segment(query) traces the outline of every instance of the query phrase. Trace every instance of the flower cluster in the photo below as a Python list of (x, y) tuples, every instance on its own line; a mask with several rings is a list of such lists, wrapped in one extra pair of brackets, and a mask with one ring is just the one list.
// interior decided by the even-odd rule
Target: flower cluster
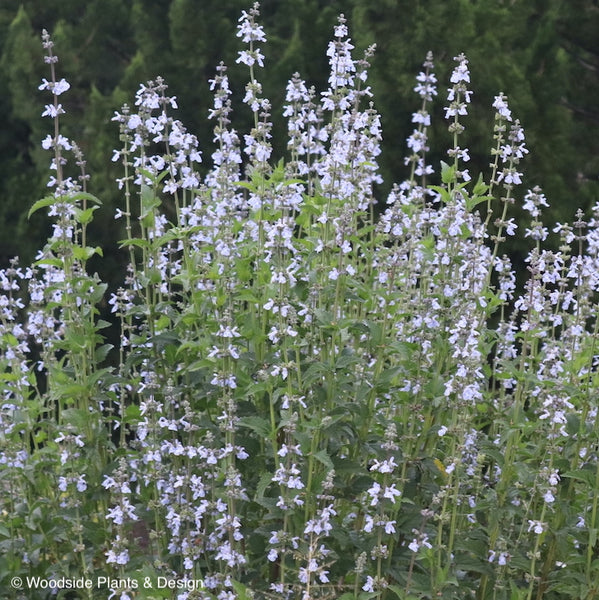
[[(101, 251), (87, 246), (87, 228), (99, 203), (88, 191), (84, 160), (76, 144), (59, 132), (70, 84), (56, 76), (52, 40), (42, 34), (51, 76), (39, 88), (53, 97), (43, 112), (55, 125), (41, 146), (52, 153), (50, 193), (31, 210), (47, 209), (53, 227), (33, 266), (22, 269), (16, 260), (0, 272), (0, 488), (0, 560), (18, 574), (111, 576), (111, 597), (133, 598), (136, 576), (180, 582), (176, 600), (265, 598), (460, 597), (572, 597), (588, 593), (597, 577), (595, 554), (599, 512), (597, 485), (599, 204), (589, 220), (579, 211), (572, 224), (546, 225), (542, 211), (549, 203), (539, 186), (522, 193), (521, 207), (530, 220), (519, 227), (510, 212), (524, 179), (521, 163), (528, 153), (522, 128), (501, 92), (495, 97), (490, 179), (470, 180), (464, 121), (473, 98), (467, 57), (456, 56), (445, 112), (454, 141), (437, 174), (430, 163), (429, 132), (437, 89), (432, 54), (428, 54), (414, 87), (419, 103), (407, 143), (407, 178), (393, 186), (381, 215), (374, 218), (381, 126), (367, 81), (373, 47), (356, 61), (345, 17), (340, 17), (327, 50), (331, 74), (321, 94), (295, 73), (287, 84), (284, 114), (287, 119), (289, 161), (271, 165), (271, 107), (255, 74), (266, 63), (258, 3), (239, 19), (238, 36), (245, 46), (237, 60), (250, 70), (244, 101), (254, 120), (248, 133), (233, 127), (232, 88), (224, 63), (209, 82), (213, 95), (211, 164), (205, 167), (199, 140), (174, 116), (178, 103), (161, 77), (139, 87), (134, 104), (115, 113), (123, 146), (112, 155), (125, 172), (117, 183), (124, 200), (116, 215), (127, 262), (121, 282), (111, 290), (88, 272), (87, 260)], [(526, 278), (517, 274), (503, 242), (522, 230)], [(112, 315), (115, 348), (103, 341), (100, 306)]]

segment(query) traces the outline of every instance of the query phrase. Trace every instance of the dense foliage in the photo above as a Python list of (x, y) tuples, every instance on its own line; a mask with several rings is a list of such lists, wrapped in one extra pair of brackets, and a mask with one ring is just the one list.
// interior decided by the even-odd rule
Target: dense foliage
[[(346, 20), (340, 16), (326, 51), (329, 72), (320, 94), (294, 73), (285, 90), (286, 158), (274, 160), (272, 106), (260, 81), (267, 45), (257, 4), (240, 18), (237, 33), (243, 46), (235, 62), (250, 75), (239, 108), (249, 116), (247, 129), (237, 129), (228, 67), (221, 63), (209, 78), (213, 150), (207, 150), (177, 116), (182, 99), (160, 76), (140, 86), (130, 102), (104, 118), (119, 131), (120, 146), (102, 157), (117, 170), (118, 205), (113, 212), (88, 190), (88, 163), (63, 124), (84, 132), (89, 124), (67, 99), (78, 90), (61, 76), (73, 65), (58, 63), (53, 40), (43, 31), (47, 74), (36, 85), (45, 95), (40, 155), (51, 155), (48, 194), (30, 206), (29, 218), (46, 211), (51, 226), (47, 242), (29, 266), (15, 261), (0, 273), (0, 516), (0, 589), (5, 598), (75, 598), (280, 599), (589, 599), (597, 597), (599, 515), (597, 293), (599, 286), (599, 204), (588, 220), (580, 210), (572, 223), (543, 223), (548, 201), (540, 188), (524, 189), (522, 162), (530, 159), (523, 128), (505, 94), (498, 92), (485, 107), (472, 91), (469, 58), (458, 52), (439, 87), (433, 54), (428, 52), (416, 80), (404, 181), (392, 186), (384, 204), (375, 212), (382, 130), (369, 79), (372, 48), (356, 59)], [(122, 224), (121, 250), (127, 265), (112, 288), (92, 269), (110, 250), (92, 238), (102, 220)], [(478, 177), (467, 144), (471, 111), (487, 114), (490, 166)], [(520, 292), (505, 244), (521, 230), (527, 275)], [(107, 305), (119, 329), (114, 349), (106, 341), (101, 308)], [(449, 150), (431, 150), (430, 132), (446, 130)], [(514, 207), (528, 216), (524, 227), (517, 226)], [(552, 251), (549, 228), (559, 241)]]

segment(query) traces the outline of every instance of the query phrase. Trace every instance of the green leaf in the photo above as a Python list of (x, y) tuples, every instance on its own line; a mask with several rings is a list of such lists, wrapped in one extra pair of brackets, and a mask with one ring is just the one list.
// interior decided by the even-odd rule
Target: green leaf
[(270, 437), (271, 431), (271, 425), (269, 421), (261, 417), (257, 416), (248, 416), (240, 418), (239, 423), (242, 426), (250, 429), (259, 435), (266, 438)]
[(528, 593), (528, 589), (522, 589), (518, 588), (516, 584), (512, 581), (510, 584), (510, 600), (522, 600), (526, 597)]
[(480, 173), (476, 183), (472, 191), (473, 196), (479, 196), (484, 195), (488, 191), (489, 187), (488, 185), (484, 183), (482, 173)]
[(174, 344), (167, 344), (163, 350), (166, 361), (169, 366), (174, 366), (176, 363), (176, 361), (178, 346)]
[(314, 454), (314, 458), (316, 458), (322, 464), (330, 470), (334, 470), (334, 465), (327, 453), (326, 454), (325, 450), (320, 450)]
[(239, 600), (250, 600), (250, 597), (248, 593), (247, 587), (241, 583), (236, 581), (232, 581), (233, 588)]
[(235, 297), (239, 300), (247, 302), (254, 304), (258, 304), (260, 302), (260, 298), (255, 294), (253, 290), (249, 289), (242, 289), (237, 293)]
[(28, 213), (28, 219), (36, 212), (40, 209), (45, 207), (50, 206), (57, 202), (57, 198), (53, 196), (48, 196), (42, 199), (41, 199), (34, 203)]
[(574, 471), (569, 471), (562, 474), (561, 477), (568, 478), (583, 482), (589, 486), (589, 489), (594, 489), (596, 475), (593, 468), (585, 468)]
[(492, 575), (493, 569), (487, 560), (484, 560), (476, 556), (460, 555), (457, 558), (456, 563), (459, 569), (465, 571), (479, 573), (487, 575)]
[(120, 249), (126, 246), (135, 246), (143, 248), (149, 248), (151, 243), (147, 240), (142, 238), (133, 238), (131, 239), (119, 240)]
[(417, 349), (418, 345), (414, 343), (408, 342), (397, 341), (389, 344), (389, 348), (393, 349), (399, 357), (403, 360), (409, 359)]
[(588, 532), (589, 534), (589, 538), (588, 543), (589, 547), (593, 548), (595, 545), (597, 541), (598, 533), (599, 530), (596, 528), (589, 528)]
[(155, 174), (148, 170), (141, 168), (139, 170), (140, 174), (151, 181), (155, 185), (159, 183), (169, 174), (169, 170), (165, 169), (163, 172), (156, 176)]
[(75, 217), (78, 222), (83, 225), (86, 225), (92, 221), (93, 217), (93, 212), (99, 208), (98, 206), (93, 206), (83, 210), (77, 209), (75, 212)]
[(235, 183), (236, 186), (241, 187), (250, 191), (256, 191), (257, 188), (255, 184), (250, 182), (240, 181)]
[(124, 414), (124, 422), (129, 423), (137, 421), (141, 416), (141, 408), (137, 405), (130, 405), (126, 407)]
[(85, 261), (87, 260), (96, 254), (103, 256), (102, 250), (100, 246), (94, 247), (96, 248), (90, 247), (73, 246), (72, 249), (74, 257), (78, 260)]
[(260, 478), (256, 486), (255, 500), (258, 501), (263, 498), (266, 490), (272, 482), (272, 474), (268, 472), (263, 472), (260, 476)]
[(442, 201), (446, 204), (451, 200), (450, 195), (447, 189), (443, 187), (439, 186), (432, 185), (427, 187), (433, 191), (435, 191), (440, 194)]
[(160, 200), (157, 198), (153, 188), (142, 182), (141, 189), (141, 201), (140, 220), (145, 227), (151, 227), (154, 223), (154, 211), (160, 204)]
[(103, 344), (95, 349), (94, 356), (97, 363), (101, 362), (105, 359), (109, 352), (114, 346), (111, 344)]
[(13, 347), (17, 346), (19, 342), (17, 338), (12, 333), (6, 332), (2, 337), (2, 339), (8, 346)]
[(475, 195), (470, 198), (466, 198), (466, 207), (469, 213), (478, 205), (489, 200), (493, 200), (493, 196), (479, 196)]
[(78, 192), (71, 196), (68, 198), (75, 201), (80, 200), (87, 200), (92, 202), (98, 205), (102, 205), (102, 202), (95, 196), (89, 193), (81, 191), (83, 192)]
[[(84, 409), (69, 408), (63, 411), (62, 415), (64, 422), (82, 431), (86, 429), (92, 417), (90, 412)], [(81, 389), (85, 389), (84, 386), (77, 386)]]
[(448, 184), (455, 180), (455, 173), (456, 171), (455, 166), (450, 166), (442, 160), (441, 162), (441, 178), (443, 183)]
[(391, 591), (401, 600), (418, 600), (418, 596), (411, 594), (406, 594), (405, 589), (397, 585), (389, 585), (388, 588)]
[(96, 329), (98, 330), (107, 328), (112, 326), (113, 324), (105, 320), (101, 319), (99, 319), (96, 323)]
[(136, 575), (135, 579), (139, 581), (147, 581), (152, 584), (148, 587), (140, 585), (138, 590), (136, 592), (136, 597), (139, 597), (145, 600), (165, 600), (172, 597), (172, 590), (169, 590), (168, 585), (161, 588), (157, 586), (159, 574), (149, 565), (145, 565), (140, 571), (136, 571), (135, 575)]
[[(50, 206), (62, 200), (52, 195), (43, 198), (34, 203), (28, 213), (28, 219), (37, 211), (42, 208)], [(64, 199), (70, 202), (75, 202), (79, 200), (88, 200), (96, 204), (101, 205), (101, 201), (96, 197), (86, 192), (78, 192)], [(85, 211), (80, 212), (84, 214), (94, 209), (86, 209)], [(91, 212), (89, 212), (90, 217), (88, 221), (91, 220)], [(84, 224), (84, 221), (80, 220), (78, 221)]]
[(348, 351), (344, 351), (335, 362), (334, 370), (340, 371), (344, 371), (349, 367), (359, 362), (359, 358), (355, 354)]

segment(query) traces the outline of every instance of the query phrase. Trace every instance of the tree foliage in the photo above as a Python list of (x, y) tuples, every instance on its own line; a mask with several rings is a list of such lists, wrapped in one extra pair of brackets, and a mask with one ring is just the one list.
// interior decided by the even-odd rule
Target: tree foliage
[[(599, 83), (599, 50), (596, 37), (599, 9), (595, 0), (577, 0), (567, 3), (556, 0), (449, 0), (400, 2), (388, 0), (263, 0), (262, 13), (271, 38), (266, 57), (270, 65), (262, 85), (275, 106), (281, 104), (287, 80), (295, 70), (319, 89), (326, 79), (325, 40), (329, 39), (337, 14), (345, 13), (358, 47), (377, 44), (371, 79), (385, 134), (381, 164), (385, 181), (380, 190), (380, 203), (394, 180), (402, 179), (404, 140), (410, 132), (412, 76), (431, 49), (441, 70), (447, 71), (453, 57), (464, 50), (469, 55), (477, 95), (469, 126), (472, 155), (471, 170), (475, 175), (487, 167), (490, 135), (486, 125), (494, 95), (503, 90), (521, 119), (534, 155), (527, 167), (530, 187), (542, 181), (556, 220), (570, 218), (575, 207), (587, 208), (599, 199), (597, 130), (599, 115), (595, 106)], [(164, 76), (172, 93), (180, 98), (181, 117), (199, 137), (205, 152), (209, 154), (212, 135), (205, 117), (210, 105), (208, 82), (221, 60), (230, 66), (231, 85), (243, 91), (243, 72), (236, 64), (235, 25), (240, 11), (249, 5), (242, 0), (87, 0), (5, 0), (0, 11), (0, 69), (6, 89), (0, 100), (6, 123), (0, 135), (0, 159), (4, 176), (0, 185), (0, 231), (5, 242), (0, 255), (31, 254), (24, 228), (23, 210), (35, 198), (44, 196), (42, 174), (47, 166), (39, 150), (41, 123), (37, 98), (30, 93), (40, 76), (39, 35), (43, 27), (52, 32), (73, 87), (68, 109), (77, 115), (67, 133), (79, 141), (95, 177), (90, 186), (109, 208), (118, 196), (113, 172), (101, 158), (118, 146), (118, 131), (109, 118), (133, 94), (138, 82)], [(284, 154), (286, 136), (281, 115), (273, 115), (275, 153)], [(447, 133), (441, 130), (430, 133), (440, 141)], [(113, 232), (107, 210), (105, 232)], [(43, 227), (36, 221), (28, 227)], [(243, 110), (236, 113), (243, 122)]]

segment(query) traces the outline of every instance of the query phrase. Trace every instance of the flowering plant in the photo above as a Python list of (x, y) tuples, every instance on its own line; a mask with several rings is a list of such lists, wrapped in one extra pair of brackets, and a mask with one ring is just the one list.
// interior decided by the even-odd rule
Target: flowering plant
[[(123, 205), (117, 212), (128, 262), (120, 287), (112, 291), (88, 270), (87, 261), (104, 250), (88, 246), (86, 232), (101, 202), (88, 192), (84, 160), (76, 144), (61, 135), (59, 123), (65, 111), (58, 99), (70, 86), (56, 77), (53, 44), (47, 32), (42, 38), (52, 78), (39, 87), (54, 98), (43, 110), (55, 125), (41, 145), (52, 153), (50, 195), (34, 204), (30, 212), (46, 208), (53, 221), (52, 234), (30, 268), (15, 263), (0, 272), (2, 405), (0, 411), (0, 580), (4, 589), (19, 577), (81, 577), (105, 585), (110, 598), (246, 599), (251, 598), (351, 599), (474, 598), (592, 598), (596, 596), (599, 465), (597, 459), (597, 313), (599, 205), (588, 222), (580, 211), (573, 225), (556, 224), (560, 250), (550, 250), (541, 209), (549, 204), (539, 187), (524, 193), (523, 209), (530, 214), (527, 280), (518, 283), (509, 257), (500, 250), (518, 226), (508, 214), (523, 180), (520, 164), (527, 152), (523, 130), (501, 93), (495, 98), (491, 172), (476, 179), (464, 166), (470, 155), (463, 142), (472, 94), (467, 57), (457, 56), (444, 111), (453, 143), (439, 169), (428, 163), (430, 104), (438, 94), (432, 54), (427, 56), (414, 88), (421, 101), (408, 142), (407, 179), (393, 187), (385, 209), (374, 209), (381, 126), (367, 81), (372, 48), (356, 61), (344, 16), (340, 17), (327, 51), (331, 70), (327, 89), (319, 95), (295, 73), (286, 88), (289, 160), (272, 163), (270, 106), (257, 76), (265, 58), (257, 44), (266, 43), (257, 3), (239, 21), (238, 35), (246, 46), (237, 59), (250, 70), (244, 100), (254, 117), (249, 133), (234, 130), (227, 68), (221, 63), (212, 82), (214, 135), (211, 165), (202, 174), (200, 142), (172, 113), (178, 106), (161, 77), (140, 87), (134, 103), (114, 114), (123, 142), (112, 158), (122, 164)], [(47, 591), (29, 584), (4, 596), (44, 598)], [(106, 343), (101, 331), (110, 326), (119, 328), (117, 348)], [(114, 323), (100, 319), (99, 305), (107, 298)], [(79, 175), (69, 177), (71, 152)]]

